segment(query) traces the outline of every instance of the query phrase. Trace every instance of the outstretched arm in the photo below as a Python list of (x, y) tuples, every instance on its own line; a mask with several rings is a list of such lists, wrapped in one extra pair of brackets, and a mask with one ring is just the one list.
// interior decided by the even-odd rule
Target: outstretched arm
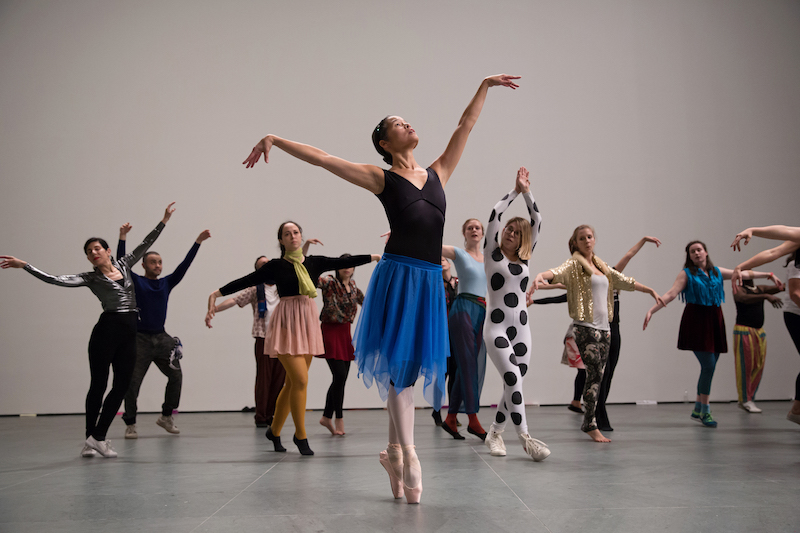
[(778, 287), (782, 289), (783, 285), (779, 278), (772, 272), (764, 272), (749, 270), (742, 271), (737, 268), (732, 270), (727, 268), (719, 267), (720, 272), (724, 280), (731, 280), (732, 284), (732, 291), (735, 296), (738, 293), (743, 279), (769, 279)]
[(753, 257), (739, 264), (733, 271), (731, 276), (732, 284), (733, 294), (736, 295), (741, 284), (742, 275), (742, 271), (754, 268), (773, 261), (783, 256), (794, 252), (800, 248), (800, 242), (796, 242), (788, 240), (782, 243), (778, 246), (771, 249), (760, 252)]
[(542, 218), (537, 205), (530, 190), (530, 186), (529, 173), (525, 167), (520, 167), (517, 173), (515, 188), (518, 193), (522, 194), (526, 204), (530, 218), (531, 228), (531, 252), (535, 249), (538, 239)]
[(248, 168), (252, 168), (263, 154), (264, 161), (268, 164), (269, 151), (274, 146), (299, 159), (315, 166), (319, 166), (349, 182), (368, 190), (374, 194), (379, 194), (384, 189), (384, 177), (382, 169), (374, 165), (353, 163), (331, 155), (315, 147), (281, 138), (274, 135), (267, 135), (252, 149), (251, 153), (243, 163)]
[(126, 255), (126, 240), (127, 234), (131, 231), (132, 227), (130, 223), (124, 223), (120, 228), (116, 258), (119, 259)]
[(166, 208), (162, 219), (155, 229), (150, 232), (145, 238), (136, 248), (133, 252), (121, 258), (116, 259), (120, 262), (124, 264), (129, 268), (141, 259), (159, 236), (166, 224), (170, 219), (175, 210), (174, 206), (175, 202), (171, 202)]
[(731, 246), (737, 251), (741, 251), (741, 245), (740, 241), (744, 240), (744, 245), (747, 245), (753, 236), (777, 240), (791, 241), (800, 244), (800, 227), (796, 227), (781, 225), (774, 225), (765, 227), (749, 228), (737, 234)]
[(170, 288), (174, 288), (184, 277), (199, 250), (201, 243), (210, 238), (210, 230), (205, 230), (198, 235), (198, 236), (184, 260), (181, 262), (172, 274), (166, 276), (167, 282)]
[(446, 184), (456, 167), (465, 147), (469, 136), (482, 110), (489, 87), (503, 86), (515, 89), (519, 87), (514, 81), (521, 77), (502, 74), (485, 78), (481, 83), (477, 92), (463, 113), (458, 125), (449, 142), (444, 152), (431, 166), (440, 178), (443, 187)]
[(17, 268), (22, 268), (39, 279), (47, 283), (64, 287), (78, 287), (88, 285), (88, 273), (76, 275), (70, 275), (54, 276), (49, 274), (34, 267), (28, 263), (12, 256), (4, 256), (0, 255), (0, 269)]
[(456, 256), (455, 247), (447, 245), (443, 245), (441, 255), (447, 259), (455, 262)]
[(632, 258), (639, 252), (646, 242), (650, 242), (655, 243), (658, 248), (661, 244), (661, 241), (655, 237), (645, 236), (636, 243), (618, 262), (613, 268), (619, 272), (622, 272)]
[(662, 296), (661, 301), (656, 303), (647, 313), (643, 325), (643, 330), (646, 329), (653, 314), (664, 307), (672, 301), (685, 289), (688, 279), (686, 273), (682, 270), (676, 279), (672, 287)]

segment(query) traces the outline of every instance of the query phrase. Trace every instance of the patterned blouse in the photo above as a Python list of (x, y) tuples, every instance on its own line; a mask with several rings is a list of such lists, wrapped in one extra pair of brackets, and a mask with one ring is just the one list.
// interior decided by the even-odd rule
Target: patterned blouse
[(320, 315), (320, 321), (326, 323), (353, 323), (357, 309), (357, 305), (363, 304), (364, 296), (363, 292), (358, 288), (352, 278), (349, 282), (350, 292), (347, 291), (344, 285), (335, 276), (320, 276), (318, 282), (318, 286), (322, 293), (323, 301), (323, 308)]
[(444, 284), (445, 293), (446, 307), (448, 314), (453, 303), (458, 293), (458, 288), (459, 282), (458, 277), (452, 276), (450, 282), (443, 280)]

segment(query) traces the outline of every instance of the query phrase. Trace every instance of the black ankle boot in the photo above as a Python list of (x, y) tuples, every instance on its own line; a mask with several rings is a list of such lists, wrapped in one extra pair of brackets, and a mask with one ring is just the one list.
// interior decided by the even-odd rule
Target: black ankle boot
[(274, 447), (274, 451), (279, 452), (287, 452), (286, 448), (282, 446), (280, 436), (275, 436), (272, 432), (271, 426), (269, 426), (266, 431), (266, 438), (273, 442)]
[(295, 435), (292, 440), (297, 446), (299, 450), (302, 455), (310, 456), (314, 455), (314, 451), (309, 448), (308, 439), (298, 439)]

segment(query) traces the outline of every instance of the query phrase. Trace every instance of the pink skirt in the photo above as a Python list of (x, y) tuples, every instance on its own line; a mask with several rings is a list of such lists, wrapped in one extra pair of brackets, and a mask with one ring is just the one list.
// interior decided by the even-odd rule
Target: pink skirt
[(325, 352), (318, 316), (319, 314), (315, 301), (306, 295), (282, 297), (270, 316), (265, 338), (265, 353), (274, 359), (278, 355), (319, 355)]

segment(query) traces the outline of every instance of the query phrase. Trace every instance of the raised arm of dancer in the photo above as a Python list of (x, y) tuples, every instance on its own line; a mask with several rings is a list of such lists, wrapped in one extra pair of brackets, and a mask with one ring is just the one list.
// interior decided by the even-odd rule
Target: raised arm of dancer
[(684, 270), (681, 270), (673, 285), (661, 298), (661, 302), (657, 302), (647, 313), (643, 325), (643, 330), (646, 329), (653, 314), (667, 305), (672, 301), (685, 289), (688, 279)]
[(634, 282), (634, 290), (636, 291), (645, 293), (651, 295), (656, 301), (656, 305), (662, 304), (662, 306), (666, 306), (666, 304), (663, 300), (658, 294), (655, 290), (638, 282)]
[(200, 233), (184, 259), (173, 272), (165, 277), (169, 286), (174, 287), (182, 280), (192, 263), (200, 247), (201, 243), (210, 238), (210, 230), (207, 229)]
[(320, 240), (313, 238), (306, 240), (302, 247), (302, 255), (307, 256), (311, 244), (318, 244), (324, 246), (324, 245)]
[(35, 277), (49, 284), (65, 287), (79, 287), (88, 285), (89, 272), (75, 275), (66, 275), (54, 276), (38, 269), (34, 267), (25, 261), (12, 256), (0, 255), (0, 268), (4, 269), (13, 268), (23, 268)]
[(490, 253), (496, 249), (500, 249), (500, 232), (502, 228), (502, 223), (501, 219), (503, 214), (519, 194), (523, 194), (529, 214), (531, 218), (531, 237), (532, 249), (535, 247), (538, 240), (539, 228), (541, 224), (541, 217), (530, 190), (528, 171), (522, 166), (518, 171), (515, 183), (515, 188), (503, 197), (495, 206), (490, 216), (486, 231), (486, 237), (484, 240), (484, 254)]
[(751, 269), (773, 261), (779, 258), (791, 253), (800, 248), (800, 242), (788, 240), (782, 243), (778, 246), (768, 250), (763, 251), (738, 265), (733, 271), (731, 278), (733, 291), (734, 295), (737, 294), (739, 286), (741, 285), (741, 271)]
[(167, 207), (160, 222), (131, 253), (119, 258), (118, 256), (117, 261), (128, 267), (130, 267), (140, 260), (156, 240), (167, 223), (170, 219), (175, 210), (174, 206), (175, 202), (171, 202)]
[(466, 108), (459, 121), (458, 125), (445, 150), (439, 158), (431, 164), (431, 168), (438, 174), (443, 188), (455, 169), (466, 145), (468, 138), (482, 110), (489, 87), (500, 86), (508, 87), (515, 89), (519, 87), (514, 81), (521, 77), (501, 74), (485, 78), (481, 83), (478, 90)]
[(734, 295), (739, 291), (739, 287), (742, 279), (769, 279), (778, 287), (782, 289), (783, 288), (783, 284), (779, 278), (772, 272), (764, 272), (749, 270), (745, 270), (729, 269), (721, 267), (718, 267), (722, 275), (723, 279), (732, 281), (732, 291)]
[(274, 135), (266, 135), (253, 149), (248, 157), (243, 163), (248, 168), (252, 168), (263, 154), (265, 163), (268, 163), (269, 151), (274, 146), (299, 159), (315, 166), (319, 166), (349, 182), (365, 189), (375, 194), (379, 194), (384, 189), (384, 177), (383, 170), (377, 166), (368, 164), (357, 164), (331, 155), (315, 147), (281, 138)]
[(661, 244), (661, 241), (655, 237), (645, 236), (636, 243), (618, 262), (613, 268), (619, 272), (622, 272), (629, 262), (641, 249), (645, 243), (650, 242), (654, 243), (658, 248)]
[(782, 301), (780, 297), (775, 296), (776, 292), (780, 292), (777, 286), (770, 286), (760, 285), (750, 289), (755, 292), (751, 292), (744, 290), (739, 290), (737, 294), (734, 295), (734, 300), (741, 303), (748, 304), (758, 303), (765, 300), (770, 302), (774, 307), (778, 308), (782, 307)]
[(749, 228), (737, 234), (731, 246), (737, 251), (741, 251), (741, 245), (740, 240), (744, 240), (744, 245), (747, 245), (752, 237), (758, 237), (778, 240), (791, 241), (800, 244), (800, 227), (796, 227), (781, 225), (773, 225), (773, 226)]
[(118, 240), (118, 244), (116, 257), (120, 258), (124, 256), (126, 251), (126, 241), (127, 235), (131, 230), (133, 226), (129, 223), (124, 223), (120, 228)]

